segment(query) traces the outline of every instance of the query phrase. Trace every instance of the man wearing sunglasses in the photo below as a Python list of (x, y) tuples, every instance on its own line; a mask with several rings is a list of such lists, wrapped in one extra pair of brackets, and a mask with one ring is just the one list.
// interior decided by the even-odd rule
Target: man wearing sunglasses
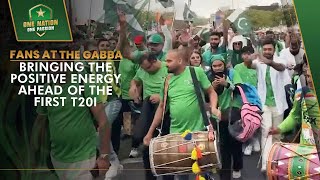
[(243, 61), (241, 54), (241, 49), (246, 46), (247, 46), (247, 40), (241, 35), (237, 35), (232, 38), (230, 43), (228, 52), (227, 56), (227, 60), (228, 62), (227, 67), (234, 67), (238, 64), (242, 63)]

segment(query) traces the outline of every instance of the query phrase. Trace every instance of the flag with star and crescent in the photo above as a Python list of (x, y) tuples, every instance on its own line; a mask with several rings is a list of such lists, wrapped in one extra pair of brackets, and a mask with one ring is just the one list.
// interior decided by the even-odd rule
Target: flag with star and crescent
[(242, 35), (246, 35), (252, 32), (252, 25), (248, 18), (247, 17), (245, 13), (245, 10), (240, 9), (236, 9), (227, 19), (228, 19), (232, 22), (234, 27), (235, 27), (237, 32)]
[(31, 42), (38, 41), (46, 42), (53, 41), (72, 41), (72, 37), (70, 25), (68, 19), (67, 8), (64, 0), (46, 1), (30, 0), (26, 1), (14, 0), (9, 0), (9, 4), (17, 41), (27, 41)]
[(252, 28), (250, 21), (243, 15), (239, 17), (234, 23), (235, 26), (238, 32), (243, 35), (246, 34), (250, 33), (252, 29), (251, 26)]

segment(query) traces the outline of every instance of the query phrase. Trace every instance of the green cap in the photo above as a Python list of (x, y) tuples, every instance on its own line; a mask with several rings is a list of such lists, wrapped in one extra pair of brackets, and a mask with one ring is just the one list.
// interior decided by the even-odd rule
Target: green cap
[(163, 38), (160, 34), (156, 33), (158, 34), (154, 34), (149, 37), (148, 42), (151, 43), (159, 44), (164, 43), (164, 39)]
[(225, 58), (220, 54), (216, 55), (212, 55), (211, 57), (211, 61), (210, 59), (211, 63), (211, 64), (216, 61), (218, 61), (218, 60), (223, 62), (224, 64), (225, 62)]

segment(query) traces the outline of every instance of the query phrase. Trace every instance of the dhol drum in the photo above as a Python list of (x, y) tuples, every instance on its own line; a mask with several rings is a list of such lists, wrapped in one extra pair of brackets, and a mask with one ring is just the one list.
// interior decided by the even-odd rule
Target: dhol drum
[(209, 171), (213, 169), (220, 168), (221, 165), (218, 152), (217, 150), (216, 141), (208, 141), (208, 132), (193, 132), (192, 135), (192, 140), (189, 141), (184, 139), (180, 134), (171, 134), (164, 136), (153, 138), (150, 143), (149, 148), (150, 163), (152, 172), (156, 176), (168, 175), (183, 174), (192, 174), (192, 166), (194, 162), (191, 158), (192, 151), (196, 144), (201, 150), (202, 154), (202, 158), (198, 160), (199, 167), (200, 167), (202, 172)]
[(269, 154), (268, 163), (267, 168), (268, 168), (267, 172), (269, 180), (284, 180), (291, 179), (320, 180), (320, 164), (316, 148), (315, 146), (309, 146), (297, 144), (288, 143), (284, 143), (278, 142), (273, 145)]

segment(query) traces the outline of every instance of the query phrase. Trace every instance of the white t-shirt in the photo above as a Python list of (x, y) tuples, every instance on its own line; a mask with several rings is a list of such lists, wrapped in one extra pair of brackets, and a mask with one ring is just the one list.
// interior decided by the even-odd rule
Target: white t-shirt
[[(294, 66), (298, 64), (303, 63), (303, 56), (305, 53), (306, 52), (302, 49), (300, 49), (299, 53), (296, 55), (295, 56), (291, 54), (290, 49), (291, 48), (285, 48), (287, 49), (283, 49), (280, 53), (280, 57), (279, 58), (285, 61), (281, 63), (285, 64), (288, 67)], [(293, 70), (288, 70), (290, 76), (291, 78), (294, 72)]]

